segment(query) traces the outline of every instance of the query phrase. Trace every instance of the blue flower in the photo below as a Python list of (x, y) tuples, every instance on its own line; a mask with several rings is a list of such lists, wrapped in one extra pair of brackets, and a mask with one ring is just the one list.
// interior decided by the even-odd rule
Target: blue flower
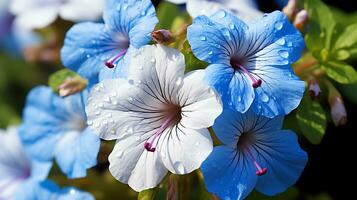
[[(99, 79), (111, 78), (125, 74), (124, 63), (128, 62), (130, 56), (130, 52), (148, 43), (151, 39), (151, 33), (154, 29), (158, 21), (156, 16), (155, 9), (150, 0), (108, 0), (103, 13), (104, 24), (100, 23), (85, 22), (77, 24), (70, 29), (66, 36), (64, 46), (61, 51), (61, 58), (64, 65), (72, 70), (76, 71), (82, 76), (89, 79), (92, 82), (96, 82), (99, 74)], [(115, 69), (107, 69), (115, 67)]]
[(231, 14), (221, 10), (209, 18), (205, 16), (200, 16), (194, 19), (193, 23), (188, 29), (188, 40), (196, 57), (211, 64), (206, 68), (206, 75), (205, 80), (220, 93), (224, 105), (243, 113), (252, 107), (255, 113), (258, 113), (267, 117), (272, 117), (289, 113), (299, 105), (304, 91), (304, 82), (299, 80), (294, 74), (290, 64), (294, 62), (299, 58), (304, 47), (304, 42), (301, 35), (289, 22), (285, 15), (278, 11), (263, 16), (261, 20), (248, 26)]
[(42, 162), (32, 159), (26, 154), (18, 137), (18, 129), (14, 127), (10, 127), (4, 134), (0, 129), (0, 199), (29, 200), (41, 200), (45, 199), (48, 200), (52, 199), (71, 200), (75, 199), (90, 200), (95, 199), (88, 193), (82, 192), (74, 188), (70, 188), (60, 189), (56, 184), (46, 179), (52, 166), (52, 162)]
[(252, 110), (248, 110), (245, 114), (232, 110), (226, 109), (216, 120), (213, 128), (218, 138), (222, 141), (223, 145), (215, 147), (212, 153), (203, 164), (201, 168), (204, 176), (204, 181), (208, 190), (223, 199), (244, 199), (254, 188), (265, 195), (274, 195), (283, 191), (295, 183), (302, 172), (307, 162), (307, 154), (299, 146), (296, 135), (291, 130), (281, 130), (283, 118), (266, 118), (260, 115), (256, 115)]
[(20, 137), (28, 153), (38, 160), (49, 161), (55, 158), (60, 168), (70, 178), (85, 177), (87, 169), (96, 165), (97, 157), (100, 145), (100, 141), (99, 137), (92, 133), (87, 126), (86, 121), (86, 115), (84, 110), (85, 102), (87, 98), (87, 92), (85, 91), (68, 97), (62, 98), (53, 93), (49, 87), (40, 86), (32, 90), (28, 96), (26, 106), (23, 113), (24, 122), (20, 129)]

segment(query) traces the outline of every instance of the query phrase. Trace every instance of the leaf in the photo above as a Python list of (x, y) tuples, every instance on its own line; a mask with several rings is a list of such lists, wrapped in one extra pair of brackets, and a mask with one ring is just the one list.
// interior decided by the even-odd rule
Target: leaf
[(335, 31), (336, 22), (328, 6), (323, 3), (319, 0), (304, 0), (304, 8), (307, 10), (309, 18), (309, 29), (307, 34), (305, 38), (307, 47), (313, 53), (317, 50), (321, 50), (324, 48), (330, 49), (332, 38)]
[(327, 122), (325, 113), (321, 105), (316, 101), (312, 101), (310, 97), (306, 94), (303, 99), (297, 111), (296, 117), (303, 134), (312, 144), (319, 144), (321, 141), (325, 133), (326, 127)]
[(138, 195), (138, 200), (154, 200), (155, 196), (155, 189), (149, 189), (147, 190), (141, 191)]
[(321, 65), (322, 68), (330, 78), (340, 83), (345, 84), (349, 84), (356, 83), (357, 81), (357, 73), (353, 67), (343, 62), (331, 61)]
[(170, 29), (171, 27), (171, 25), (176, 17), (176, 16), (180, 15), (180, 11), (178, 7), (174, 4), (167, 2), (161, 2), (158, 7), (157, 10), (157, 14), (159, 21), (158, 25), (157, 26), (158, 29)]
[(357, 48), (357, 23), (355, 23), (350, 25), (346, 28), (345, 28), (341, 35), (339, 36), (335, 44), (335, 48), (349, 48), (353, 47)]
[(186, 72), (187, 72), (199, 69), (203, 69), (207, 67), (208, 65), (209, 64), (196, 58), (192, 52), (191, 48), (187, 40), (186, 40), (183, 46), (184, 46), (182, 50), (180, 51), (184, 54), (185, 58), (186, 68)]
[(48, 84), (52, 89), (54, 92), (58, 94), (60, 86), (67, 80), (71, 79), (72, 78), (78, 79), (80, 82), (85, 83), (86, 81), (86, 80), (82, 78), (74, 72), (70, 70), (66, 69), (63, 69), (56, 72), (49, 77)]

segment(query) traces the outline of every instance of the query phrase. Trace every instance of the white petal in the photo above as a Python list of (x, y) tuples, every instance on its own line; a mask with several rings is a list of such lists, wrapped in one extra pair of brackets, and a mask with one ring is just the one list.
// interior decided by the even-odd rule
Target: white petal
[(167, 169), (171, 172), (177, 174), (186, 174), (198, 169), (211, 152), (213, 148), (212, 140), (209, 133), (208, 129), (199, 129), (197, 130), (186, 128), (179, 124), (171, 129), (166, 131), (162, 134), (158, 144), (158, 148), (157, 151), (160, 155), (162, 161)]
[(25, 29), (38, 29), (43, 28), (47, 26), (56, 20), (58, 12), (57, 7), (48, 6), (46, 7), (42, 7), (30, 9), (23, 12), (18, 15), (17, 16), (15, 20), (16, 25)]
[(184, 104), (181, 104), (182, 108), (182, 115), (181, 124), (185, 127), (196, 129), (206, 128), (212, 126), (215, 120), (221, 113), (223, 109), (222, 104), (218, 95), (216, 92), (203, 82), (204, 70), (196, 70), (196, 71), (186, 74), (183, 85), (179, 92), (180, 98)]
[(90, 0), (71, 0), (61, 6), (59, 13), (62, 18), (67, 20), (76, 21), (90, 20), (94, 20), (98, 19), (101, 15), (103, 10), (104, 4), (104, 0), (94, 0), (96, 1)]
[(144, 142), (147, 140), (137, 135), (132, 135), (119, 140), (117, 142), (112, 153), (110, 154), (109, 159), (110, 165), (109, 169), (113, 176), (118, 180), (123, 183), (127, 183), (136, 191), (143, 191), (141, 190), (152, 188), (158, 185), (164, 177), (167, 172), (167, 170), (163, 165), (158, 157), (156, 152), (150, 152), (146, 151), (144, 147)]
[(175, 4), (182, 4), (187, 2), (189, 0), (166, 0), (168, 1)]
[(176, 96), (178, 88), (182, 85), (185, 67), (185, 62), (184, 57), (178, 50), (166, 47), (162, 45), (150, 45), (142, 47), (136, 54), (134, 54), (130, 64), (128, 77), (138, 83), (142, 86), (143, 90), (151, 90), (154, 96), (158, 96), (160, 100), (169, 103), (177, 103), (177, 99)]

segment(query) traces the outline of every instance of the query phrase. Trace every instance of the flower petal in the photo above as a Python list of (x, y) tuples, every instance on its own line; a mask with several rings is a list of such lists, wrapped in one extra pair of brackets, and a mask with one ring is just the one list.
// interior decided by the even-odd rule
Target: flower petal
[(41, 182), (32, 180), (33, 179), (29, 179), (21, 184), (14, 195), (14, 199), (19, 200), (27, 200), (32, 199), (30, 200), (37, 199), (54, 199), (56, 196), (56, 194), (59, 190), (59, 186), (58, 186), (54, 183), (51, 181), (46, 180)]
[(198, 130), (187, 128), (180, 124), (179, 124), (165, 131), (161, 136), (158, 142), (157, 149), (157, 153), (159, 153), (162, 161), (167, 169), (171, 172), (175, 174), (186, 174), (191, 172), (199, 168), (201, 164), (207, 157), (211, 152), (213, 147), (212, 140), (209, 133), (208, 129), (196, 129)]
[(125, 137), (117, 141), (112, 153), (110, 154), (109, 159), (110, 164), (109, 169), (113, 176), (118, 180), (123, 183), (128, 183), (134, 190), (139, 191), (146, 189), (152, 188), (158, 185), (167, 173), (167, 169), (163, 165), (157, 155), (158, 154), (146, 151), (144, 147), (144, 142), (147, 140), (139, 134), (132, 134)]
[(19, 26), (25, 29), (39, 29), (43, 28), (47, 26), (56, 20), (58, 13), (58, 9), (54, 6), (45, 6), (41, 7), (36, 7), (31, 9), (27, 9), (18, 15), (15, 20), (15, 23)]
[(64, 134), (58, 142), (56, 146), (56, 160), (59, 166), (64, 173), (70, 178), (78, 178), (85, 177), (87, 169), (96, 165), (97, 161), (97, 155), (99, 151), (100, 143), (99, 137), (90, 132), (87, 127), (86, 131), (80, 132), (73, 131)]
[(181, 114), (182, 118), (180, 123), (185, 127), (195, 129), (207, 128), (213, 125), (214, 121), (222, 111), (222, 107), (220, 99), (214, 90), (213, 90), (207, 85), (203, 83), (203, 79), (205, 74), (204, 70), (197, 70), (190, 73), (186, 74), (183, 81), (183, 85), (180, 90), (178, 95), (179, 95), (182, 102), (181, 107)]
[(98, 0), (94, 1), (90, 0), (70, 0), (72, 1), (68, 1), (60, 7), (59, 13), (62, 18), (66, 20), (74, 21), (91, 20), (97, 20), (101, 16), (104, 5), (105, 0)]
[(84, 22), (75, 25), (68, 31), (65, 39), (63, 48), (61, 50), (61, 59), (64, 65), (70, 69), (78, 73), (82, 76), (89, 79), (90, 81), (94, 81), (98, 79), (98, 74), (101, 69), (107, 67), (103, 64), (108, 60), (112, 58), (124, 49), (127, 49), (129, 45), (127, 36), (122, 35), (112, 31), (108, 30), (104, 24), (88, 22)]
[(140, 48), (142, 46), (147, 44), (151, 39), (151, 32), (154, 30), (155, 26), (158, 22), (158, 20), (156, 16), (155, 9), (150, 0), (140, 0), (140, 4), (139, 2), (133, 0), (129, 1), (123, 0), (108, 0), (104, 12), (103, 17), (106, 24), (112, 30), (127, 34), (129, 36), (131, 45), (136, 48)]
[(247, 162), (246, 158), (243, 153), (235, 151), (235, 149), (224, 146), (218, 146), (213, 149), (213, 151), (207, 159), (203, 162), (201, 169), (204, 176), (204, 180), (207, 190), (215, 194), (222, 199), (235, 199), (240, 200), (244, 199), (252, 191), (256, 184), (257, 180), (257, 176), (255, 175), (255, 171), (254, 166), (251, 165), (251, 162)]
[(67, 187), (69, 188), (65, 188), (58, 192), (58, 196), (57, 199), (60, 200), (95, 200), (93, 196), (90, 193), (84, 192), (78, 189), (71, 187)]
[(306, 152), (301, 149), (298, 143), (296, 135), (292, 131), (286, 130), (282, 130), (284, 131), (267, 132), (264, 134), (257, 134), (256, 137), (257, 141), (259, 141), (255, 149), (259, 154), (257, 158), (258, 162), (264, 166), (266, 166), (268, 170), (266, 174), (258, 178), (256, 189), (264, 194), (269, 195), (274, 195), (278, 193), (282, 192), (292, 185), (297, 181), (301, 174), (307, 162), (307, 156)]

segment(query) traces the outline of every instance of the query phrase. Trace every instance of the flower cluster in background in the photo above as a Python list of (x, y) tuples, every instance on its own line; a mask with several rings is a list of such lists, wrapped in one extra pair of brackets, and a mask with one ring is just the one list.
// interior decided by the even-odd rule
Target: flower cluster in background
[[(218, 199), (231, 200), (272, 198), (291, 199), (312, 199), (307, 195), (297, 195), (295, 186), (308, 162), (307, 152), (300, 146), (299, 141), (319, 144), (323, 138), (329, 120), (336, 126), (344, 125), (348, 120), (343, 98), (357, 99), (354, 93), (357, 73), (350, 63), (357, 58), (357, 20), (346, 21), (347, 17), (340, 13), (337, 18), (331, 9), (319, 0), (300, 0), (278, 1), (282, 9), (266, 13), (260, 10), (255, 0), (172, 0), (157, 2), (145, 0), (6, 0), (0, 3), (0, 60), (0, 126), (9, 128), (0, 131), (0, 200), (55, 200), (130, 199)], [(27, 92), (27, 99), (19, 100), (24, 94), (8, 94), (7, 85), (14, 85)], [(23, 105), (20, 118), (14, 109), (7, 106), (12, 101)]]

